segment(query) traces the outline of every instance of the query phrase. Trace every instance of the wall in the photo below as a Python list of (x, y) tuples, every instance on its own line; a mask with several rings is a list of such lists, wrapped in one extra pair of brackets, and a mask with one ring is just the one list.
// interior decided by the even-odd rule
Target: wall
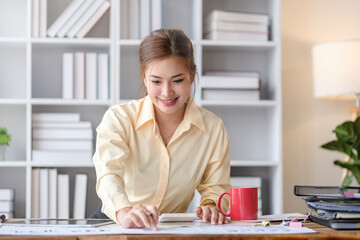
[(313, 94), (311, 50), (313, 45), (320, 42), (349, 39), (360, 38), (360, 0), (282, 0), (282, 54), (283, 108), (283, 162), (284, 198), (284, 212), (300, 212), (304, 213), (308, 210), (303, 200), (293, 195), (293, 185), (340, 185), (341, 169), (333, 164), (333, 160), (344, 158), (342, 154), (321, 149), (320, 145), (335, 138), (331, 132), (337, 125), (350, 118), (350, 114), (347, 110), (349, 106), (355, 105), (355, 101), (330, 101), (314, 99)]

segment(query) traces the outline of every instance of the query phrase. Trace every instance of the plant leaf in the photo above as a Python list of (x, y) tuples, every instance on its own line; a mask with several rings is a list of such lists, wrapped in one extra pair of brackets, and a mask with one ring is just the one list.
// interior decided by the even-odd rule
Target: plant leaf
[(349, 173), (350, 174), (346, 175), (344, 179), (343, 178), (342, 186), (350, 186), (353, 180), (353, 176), (354, 178), (353, 174)]
[(354, 131), (356, 138), (355, 142), (354, 142), (353, 146), (356, 150), (357, 151), (357, 155), (360, 156), (360, 117), (359, 117), (354, 121), (353, 125)]
[(354, 160), (355, 162), (359, 161), (358, 157), (353, 151), (353, 147), (350, 145), (346, 143), (338, 141), (331, 141), (320, 146), (323, 148), (329, 150), (338, 151), (344, 153)]
[(360, 136), (360, 116), (354, 121), (353, 126), (354, 131), (357, 136)]
[(336, 160), (335, 159), (334, 164), (344, 168), (349, 169), (353, 175), (356, 179), (359, 185), (360, 185), (360, 163), (356, 162), (346, 162), (338, 160)]
[(337, 138), (340, 142), (353, 143), (356, 139), (356, 138), (352, 121), (347, 121), (337, 126), (333, 132), (335, 132)]

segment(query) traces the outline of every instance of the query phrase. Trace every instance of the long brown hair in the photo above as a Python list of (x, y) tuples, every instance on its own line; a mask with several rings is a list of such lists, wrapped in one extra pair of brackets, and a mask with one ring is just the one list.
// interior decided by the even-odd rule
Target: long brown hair
[(155, 60), (161, 60), (168, 57), (179, 57), (183, 59), (191, 74), (192, 80), (194, 80), (196, 74), (197, 68), (194, 59), (193, 46), (189, 38), (185, 34), (182, 30), (178, 29), (160, 29), (152, 31), (148, 36), (146, 36), (143, 40), (140, 45), (139, 53), (140, 69), (140, 75), (143, 80), (145, 76), (145, 70), (149, 63)]

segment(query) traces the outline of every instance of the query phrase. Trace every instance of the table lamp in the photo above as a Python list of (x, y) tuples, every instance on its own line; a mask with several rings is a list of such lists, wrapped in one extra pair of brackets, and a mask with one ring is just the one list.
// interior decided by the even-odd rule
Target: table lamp
[[(360, 110), (360, 104), (359, 100), (360, 94), (360, 39), (349, 40), (329, 42), (317, 44), (312, 48), (313, 66), (314, 90), (314, 96), (319, 99), (340, 100), (349, 100), (356, 99), (356, 105), (348, 108), (351, 114), (351, 120), (353, 121), (358, 117)], [(348, 173), (348, 169), (343, 170), (342, 181)], [(350, 159), (347, 155), (345, 161), (350, 161)]]

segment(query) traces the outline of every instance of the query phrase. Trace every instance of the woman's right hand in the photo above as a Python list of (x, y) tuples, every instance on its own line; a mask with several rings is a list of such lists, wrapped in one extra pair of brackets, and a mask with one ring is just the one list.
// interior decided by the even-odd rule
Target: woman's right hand
[(119, 223), (125, 228), (150, 228), (155, 231), (158, 230), (157, 227), (159, 217), (159, 213), (157, 208), (155, 206), (149, 205), (138, 204), (132, 207), (126, 207), (121, 209), (116, 213), (116, 217)]

